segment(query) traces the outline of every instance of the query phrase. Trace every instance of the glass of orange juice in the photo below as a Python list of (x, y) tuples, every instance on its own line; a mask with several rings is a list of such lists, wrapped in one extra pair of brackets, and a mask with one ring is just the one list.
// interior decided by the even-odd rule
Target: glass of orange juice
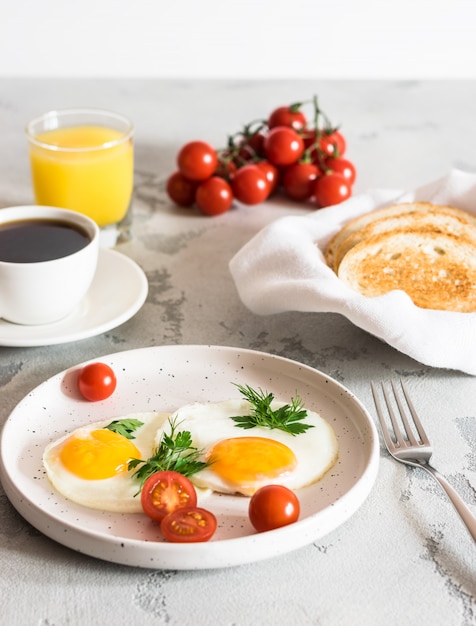
[(69, 109), (49, 112), (29, 122), (26, 129), (29, 145), (30, 161), (35, 202), (40, 205), (60, 207), (84, 213), (95, 221), (101, 229), (101, 244), (110, 246), (130, 239), (134, 157), (133, 146), (133, 126), (126, 117), (113, 112), (97, 109)]

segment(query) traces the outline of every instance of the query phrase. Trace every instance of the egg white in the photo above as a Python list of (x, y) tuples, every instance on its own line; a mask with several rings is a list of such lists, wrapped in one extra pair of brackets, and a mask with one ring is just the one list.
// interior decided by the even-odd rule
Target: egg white
[(168, 418), (169, 414), (150, 412), (133, 414), (120, 418), (113, 418), (93, 423), (75, 430), (48, 445), (45, 449), (43, 456), (43, 462), (48, 478), (55, 489), (68, 499), (79, 504), (90, 508), (113, 512), (130, 513), (142, 512), (141, 499), (137, 495), (139, 484), (130, 471), (122, 472), (110, 478), (95, 480), (89, 480), (78, 477), (69, 471), (62, 463), (59, 455), (63, 444), (71, 435), (84, 435), (94, 430), (106, 427), (115, 419), (138, 419), (144, 424), (134, 431), (134, 437), (132, 441), (139, 451), (142, 459), (147, 459), (154, 454), (156, 432)]
[[(334, 464), (338, 455), (338, 445), (336, 436), (330, 424), (318, 414), (308, 410), (307, 415), (303, 422), (314, 426), (304, 433), (296, 435), (292, 435), (281, 430), (258, 427), (247, 429), (237, 427), (231, 417), (250, 414), (251, 405), (248, 401), (239, 399), (213, 403), (193, 403), (180, 408), (171, 416), (170, 421), (175, 421), (177, 431), (190, 431), (193, 444), (201, 452), (201, 460), (205, 460), (211, 448), (218, 442), (224, 439), (238, 437), (262, 437), (283, 443), (294, 452), (297, 459), (297, 465), (293, 471), (273, 479), (265, 478), (251, 485), (238, 485), (227, 482), (213, 470), (213, 463), (206, 468), (188, 477), (197, 487), (223, 493), (239, 493), (250, 496), (260, 487), (270, 483), (283, 485), (291, 489), (298, 489), (318, 481)], [(170, 433), (170, 423), (168, 420), (157, 433), (156, 446), (165, 432)], [(273, 401), (271, 408), (276, 409), (286, 403)]]

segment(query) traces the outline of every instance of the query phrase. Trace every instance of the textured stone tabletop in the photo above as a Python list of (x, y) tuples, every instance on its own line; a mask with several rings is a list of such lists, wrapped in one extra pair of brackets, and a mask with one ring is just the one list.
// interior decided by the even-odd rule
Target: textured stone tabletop
[[(150, 346), (207, 344), (253, 349), (292, 359), (316, 368), (349, 388), (376, 419), (368, 381), (399, 376), (407, 381), (435, 449), (434, 462), (476, 513), (476, 378), (461, 373), (424, 366), (364, 332), (337, 314), (290, 313), (257, 317), (240, 302), (227, 266), (231, 258), (252, 236), (277, 217), (310, 211), (287, 203), (237, 208), (218, 218), (206, 218), (193, 211), (176, 210), (165, 197), (164, 181), (174, 168), (176, 151), (189, 139), (202, 139), (219, 146), (246, 122), (267, 115), (274, 107), (318, 95), (323, 109), (347, 136), (349, 156), (359, 168), (356, 193), (370, 188), (411, 189), (443, 176), (453, 167), (476, 173), (475, 82), (205, 82), (27, 80), (0, 80), (0, 207), (32, 203), (24, 125), (31, 117), (54, 108), (89, 106), (118, 110), (134, 120), (136, 152), (133, 239), (117, 248), (142, 266), (149, 283), (148, 301), (132, 319), (111, 331), (78, 342), (46, 347), (14, 348), (0, 347), (0, 426), (27, 393), (49, 377), (80, 362), (111, 353)], [(103, 561), (76, 552), (50, 540), (21, 518), (0, 489), (0, 571), (1, 623), (10, 626), (50, 626), (154, 624), (218, 624), (226, 626), (309, 624), (318, 626), (420, 624), (467, 626), (476, 623), (476, 546), (440, 489), (420, 470), (413, 471), (395, 463), (382, 448), (379, 472), (374, 488), (357, 513), (337, 529), (312, 544), (276, 558), (225, 569), (185, 571), (146, 570)]]

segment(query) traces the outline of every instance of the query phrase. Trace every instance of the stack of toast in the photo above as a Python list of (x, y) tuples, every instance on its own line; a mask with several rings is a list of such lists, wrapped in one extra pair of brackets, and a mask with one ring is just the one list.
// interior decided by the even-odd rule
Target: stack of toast
[(348, 222), (330, 241), (325, 253), (326, 261), (344, 283), (367, 297), (379, 296), (396, 289), (404, 290), (415, 304), (422, 308), (462, 312), (476, 311), (476, 216), (455, 207), (438, 205), (427, 202), (414, 202), (395, 204), (364, 214)]

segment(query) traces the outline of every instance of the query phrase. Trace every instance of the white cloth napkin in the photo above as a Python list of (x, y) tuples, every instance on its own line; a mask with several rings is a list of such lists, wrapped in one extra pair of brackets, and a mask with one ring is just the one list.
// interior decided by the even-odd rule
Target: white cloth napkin
[(361, 214), (395, 202), (424, 201), (455, 206), (476, 215), (476, 175), (453, 169), (449, 175), (413, 191), (374, 190), (351, 198), (342, 204), (312, 212), (308, 215), (289, 216), (276, 220), (253, 237), (230, 261), (230, 270), (242, 302), (253, 312), (264, 315), (293, 310), (304, 312), (333, 312), (342, 314), (359, 327), (380, 338), (398, 350), (427, 365), (435, 367), (454, 369), (476, 376), (476, 313), (458, 313), (417, 308), (404, 292), (397, 290), (376, 298), (365, 297), (347, 287), (325, 263), (323, 253), (330, 239), (349, 220)]

